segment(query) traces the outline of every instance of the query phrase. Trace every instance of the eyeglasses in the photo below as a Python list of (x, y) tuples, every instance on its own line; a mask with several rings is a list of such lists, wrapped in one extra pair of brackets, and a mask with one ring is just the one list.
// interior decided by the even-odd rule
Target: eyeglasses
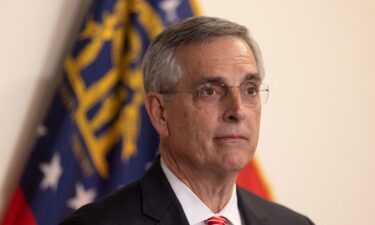
[(234, 88), (238, 89), (240, 92), (241, 98), (243, 105), (249, 107), (253, 107), (257, 105), (266, 103), (268, 99), (269, 90), (269, 86), (266, 84), (257, 85), (252, 82), (245, 82), (237, 86), (229, 86), (224, 83), (211, 82), (207, 82), (198, 86), (191, 91), (195, 94), (200, 104), (205, 105), (218, 104), (225, 99), (228, 95), (230, 90)]

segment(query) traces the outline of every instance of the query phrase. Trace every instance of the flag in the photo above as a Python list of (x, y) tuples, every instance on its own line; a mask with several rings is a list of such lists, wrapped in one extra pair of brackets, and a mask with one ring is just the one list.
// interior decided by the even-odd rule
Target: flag
[(273, 197), (266, 180), (262, 174), (256, 159), (252, 159), (252, 161), (244, 168), (240, 171), (237, 177), (236, 183), (240, 186), (264, 198), (269, 200), (273, 200)]
[[(14, 193), (3, 221), (2, 225), (49, 225), (56, 224), (79, 207), (95, 200), (139, 178), (146, 170), (157, 154), (158, 144), (158, 136), (148, 119), (143, 103), (145, 98), (141, 70), (142, 58), (149, 43), (162, 29), (179, 19), (199, 14), (199, 6), (195, 0), (94, 0), (84, 20), (73, 48), (64, 61), (64, 74), (57, 88), (45, 120), (37, 129), (38, 138), (27, 163), (21, 180)], [(251, 163), (239, 176), (240, 183), (252, 177), (258, 182), (256, 187), (261, 191), (263, 182), (258, 177), (258, 172)], [(251, 190), (253, 183), (245, 183), (245, 187)]]
[(52, 225), (57, 223), (82, 205), (93, 201), (140, 177), (154, 159), (158, 148), (158, 137), (147, 117), (143, 103), (145, 98), (141, 70), (142, 57), (151, 39), (167, 26), (179, 19), (196, 15), (199, 9), (195, 0), (94, 0), (84, 20), (72, 50), (64, 62), (64, 75), (57, 89), (44, 122), (37, 128), (38, 138), (32, 151), (20, 182), (16, 189), (3, 221), (3, 225)]

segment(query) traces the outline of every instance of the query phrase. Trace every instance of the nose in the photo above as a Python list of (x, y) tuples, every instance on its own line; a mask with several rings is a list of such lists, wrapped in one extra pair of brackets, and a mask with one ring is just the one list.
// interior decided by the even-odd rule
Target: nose
[(228, 122), (235, 123), (240, 121), (244, 119), (245, 117), (244, 106), (241, 98), (241, 94), (238, 88), (230, 88), (224, 101), (223, 108), (224, 106), (224, 120)]

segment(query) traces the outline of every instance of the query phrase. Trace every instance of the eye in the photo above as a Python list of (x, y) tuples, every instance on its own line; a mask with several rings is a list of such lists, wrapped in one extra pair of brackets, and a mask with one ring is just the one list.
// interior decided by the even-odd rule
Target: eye
[(254, 96), (258, 95), (257, 94), (257, 90), (256, 87), (252, 86), (247, 86), (249, 87), (244, 88), (242, 92), (247, 95)]
[(222, 86), (221, 88), (219, 85), (211, 84), (205, 84), (205, 85), (201, 87), (198, 89), (199, 97), (202, 100), (214, 100), (221, 97), (220, 96), (223, 94)]
[(205, 97), (209, 97), (213, 96), (217, 94), (217, 92), (214, 88), (210, 87), (206, 87), (202, 88), (199, 92), (201, 97), (202, 96)]

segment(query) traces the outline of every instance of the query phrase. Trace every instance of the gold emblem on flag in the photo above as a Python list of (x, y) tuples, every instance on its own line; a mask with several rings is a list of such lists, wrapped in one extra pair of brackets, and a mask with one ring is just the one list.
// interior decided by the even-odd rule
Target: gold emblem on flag
[[(144, 102), (145, 94), (143, 88), (143, 80), (140, 65), (135, 68), (131, 68), (131, 63), (140, 61), (142, 57), (142, 51), (145, 47), (142, 43), (141, 34), (127, 21), (129, 12), (137, 14), (139, 22), (145, 30), (150, 40), (163, 29), (163, 24), (158, 15), (148, 3), (143, 1), (123, 1), (117, 2), (113, 13), (108, 12), (103, 15), (102, 24), (90, 19), (86, 23), (84, 28), (80, 34), (80, 39), (89, 39), (90, 41), (75, 57), (71, 56), (67, 57), (64, 67), (70, 84), (77, 100), (77, 105), (72, 116), (78, 127), (84, 143), (87, 148), (95, 167), (100, 175), (105, 178), (109, 176), (109, 167), (105, 157), (116, 142), (122, 139), (122, 158), (124, 162), (137, 153), (136, 147), (141, 122), (140, 109)], [(112, 66), (96, 83), (87, 86), (80, 72), (96, 60), (98, 55), (106, 42), (112, 42), (111, 57)], [(110, 121), (115, 119), (114, 123), (98, 136), (94, 132), (101, 128)], [(110, 92), (119, 82), (131, 90), (132, 94), (123, 89)], [(99, 102), (100, 106), (95, 115), (89, 118), (88, 111)], [(125, 54), (123, 50), (126, 39), (128, 50)], [(130, 98), (128, 103), (124, 106), (122, 105), (126, 98)]]

